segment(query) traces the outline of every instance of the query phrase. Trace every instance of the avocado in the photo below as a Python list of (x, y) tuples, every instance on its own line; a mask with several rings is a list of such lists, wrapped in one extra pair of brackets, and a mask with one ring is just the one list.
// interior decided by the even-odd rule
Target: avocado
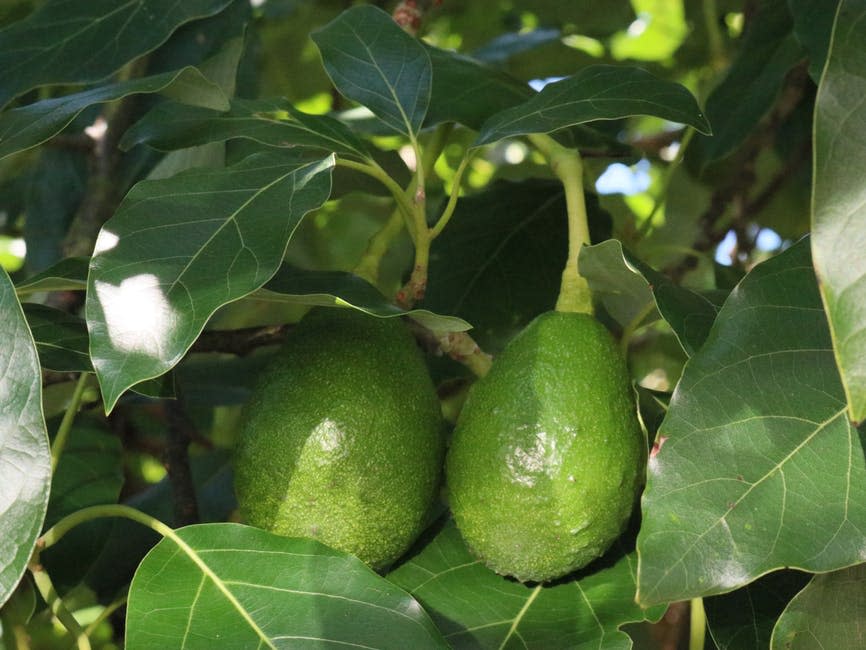
[(473, 386), (458, 419), (446, 462), (446, 476), (450, 505), (457, 525), (470, 549), (494, 571), (525, 581), (549, 581), (580, 568), (604, 553), (625, 527), (642, 480), (646, 451), (645, 437), (637, 419), (630, 380), (624, 362), (610, 333), (589, 314), (546, 312), (535, 319), (505, 347), (487, 375)]
[(375, 568), (385, 567), (404, 553), (421, 531), (437, 494), (444, 452), (440, 406), (422, 356), (410, 333), (399, 319), (379, 319), (352, 309), (315, 309), (303, 319), (261, 377), (245, 410), (234, 462), (235, 489), (242, 513), (250, 524), (282, 535), (314, 538), (337, 549), (351, 553)]

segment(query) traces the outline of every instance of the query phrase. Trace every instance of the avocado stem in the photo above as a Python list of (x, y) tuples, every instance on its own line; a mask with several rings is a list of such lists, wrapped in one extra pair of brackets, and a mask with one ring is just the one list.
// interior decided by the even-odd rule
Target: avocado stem
[(532, 134), (528, 136), (533, 145), (547, 158), (551, 169), (563, 185), (567, 211), (569, 244), (567, 261), (563, 271), (559, 295), (555, 309), (560, 312), (593, 313), (592, 297), (588, 282), (579, 273), (579, 256), (582, 246), (590, 243), (590, 239), (583, 185), (583, 169), (582, 160), (577, 150), (564, 147), (546, 134)]

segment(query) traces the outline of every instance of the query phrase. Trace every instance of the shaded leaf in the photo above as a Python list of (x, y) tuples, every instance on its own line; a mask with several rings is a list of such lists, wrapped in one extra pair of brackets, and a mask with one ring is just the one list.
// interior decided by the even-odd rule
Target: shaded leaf
[(430, 99), (432, 75), (430, 57), (420, 42), (401, 29), (390, 15), (370, 4), (351, 8), (311, 35), (321, 53), (326, 71), (341, 94), (367, 107), (392, 129), (407, 136), (417, 133), (423, 123)]
[(92, 372), (88, 348), (88, 335), (85, 320), (73, 314), (40, 304), (24, 303), (23, 309), (35, 341), (41, 367), (60, 372)]
[[(117, 503), (124, 480), (121, 440), (96, 421), (78, 421), (72, 428), (67, 443), (54, 474), (44, 528), (48, 528), (65, 516), (89, 506)], [(62, 542), (40, 553), (40, 560), (46, 567), (56, 585), (73, 586), (80, 581), (102, 549), (112, 522), (103, 519), (87, 522), (75, 528), (62, 538)]]
[(86, 312), (91, 341), (91, 358), (101, 385), (106, 411), (110, 411), (123, 391), (138, 382), (163, 374), (181, 359), (216, 309), (261, 287), (276, 272), (292, 234), (305, 213), (323, 203), (328, 197), (333, 156), (311, 159), (302, 152), (270, 152), (251, 156), (224, 170), (191, 170), (168, 179), (141, 182), (129, 192), (114, 217), (107, 222), (100, 233), (89, 273)]
[(756, 5), (758, 11), (750, 21), (739, 51), (724, 80), (713, 90), (706, 102), (707, 116), (713, 126), (713, 138), (697, 137), (689, 149), (690, 158), (699, 160), (702, 166), (725, 157), (742, 144), (766, 113), (771, 109), (785, 82), (787, 72), (804, 57), (803, 49), (792, 32), (792, 22), (785, 0), (763, 0)]
[(525, 101), (535, 93), (524, 83), (504, 73), (473, 59), (456, 53), (425, 45), (432, 64), (432, 89), (424, 126), (431, 126), (443, 122), (457, 122), (477, 130), (493, 114)]
[(361, 158), (369, 158), (365, 145), (346, 125), (328, 116), (304, 114), (293, 107), (285, 100), (232, 100), (230, 111), (225, 112), (173, 102), (164, 102), (158, 105), (125, 133), (120, 148), (128, 149), (137, 144), (143, 143), (160, 150), (173, 150), (236, 138), (248, 138), (266, 145), (283, 147), (305, 146)]
[(500, 35), (473, 51), (472, 56), (480, 60), (491, 63), (502, 64), (515, 55), (535, 49), (543, 45), (561, 40), (563, 34), (561, 30), (556, 28), (545, 28), (541, 27), (530, 31), (510, 32)]
[(580, 272), (588, 281), (595, 297), (601, 300), (608, 312), (623, 326), (652, 322), (659, 314), (669, 323), (686, 353), (691, 356), (701, 347), (709, 332), (716, 315), (716, 309), (712, 303), (700, 295), (675, 284), (665, 276), (640, 261), (624, 250), (621, 243), (616, 240), (608, 240), (596, 245), (585, 247), (580, 252)]
[(540, 92), (524, 103), (505, 110), (489, 118), (482, 127), (474, 146), (488, 144), (507, 137), (535, 133), (550, 133), (568, 127), (596, 120), (608, 120), (637, 115), (650, 115), (692, 126), (702, 133), (710, 133), (710, 126), (690, 92), (681, 85), (659, 79), (643, 69), (624, 66), (594, 65), (584, 68), (571, 77), (546, 85)]
[(129, 0), (120, 4), (115, 0), (48, 0), (25, 19), (15, 23), (0, 32), (0, 107), (19, 94), (36, 87), (51, 84), (72, 84), (94, 82), (105, 78), (128, 62), (152, 50), (168, 39), (171, 33), (181, 25), (192, 20), (216, 14), (230, 4), (231, 0)]
[(866, 191), (858, 171), (866, 159), (860, 136), (866, 126), (866, 109), (860, 99), (866, 91), (866, 55), (862, 47), (866, 32), (866, 8), (861, 3), (843, 0), (840, 5), (828, 63), (820, 84), (816, 101), (814, 128), (815, 155), (813, 190), (812, 238), (813, 258), (833, 337), (833, 344), (848, 402), (849, 417), (857, 423), (866, 419), (866, 268), (863, 263), (863, 252), (866, 245)]
[(793, 18), (795, 35), (808, 54), (809, 60), (809, 74), (817, 84), (820, 80), (826, 60), (832, 34), (834, 19), (839, 0), (787, 0), (788, 8)]
[(763, 577), (751, 584), (727, 594), (707, 598), (703, 601), (709, 630), (718, 650), (766, 650), (770, 645), (771, 636), (777, 619), (793, 596), (803, 588), (809, 580), (809, 574), (791, 571), (781, 571)]
[(180, 70), (118, 83), (57, 98), (44, 100), (0, 114), (0, 159), (15, 153), (38, 145), (58, 134), (80, 113), (89, 106), (116, 100), (133, 94), (150, 93), (162, 93), (167, 95), (190, 94), (196, 97), (199, 104), (224, 109), (228, 109), (228, 101), (219, 86), (210, 81), (196, 68), (188, 67)]
[(779, 619), (773, 632), (771, 650), (799, 650), (855, 648), (866, 647), (866, 569), (866, 565), (861, 564), (844, 570), (814, 576), (810, 583), (792, 600)]
[(27, 295), (35, 292), (85, 290), (86, 286), (89, 262), (89, 257), (69, 257), (61, 260), (47, 269), (17, 284), (16, 291), (19, 295)]
[(132, 647), (146, 649), (234, 647), (319, 648), (331, 645), (373, 648), (448, 648), (429, 618), (414, 599), (376, 574), (356, 558), (340, 553), (312, 540), (286, 538), (237, 524), (207, 524), (184, 527), (176, 532), (188, 546), (182, 550), (171, 540), (162, 540), (142, 561), (131, 584), (127, 617), (127, 643)]
[(722, 593), (741, 587), (767, 572), (785, 567), (824, 572), (863, 560), (862, 530), (866, 530), (866, 462), (860, 433), (848, 423), (844, 395), (834, 360), (826, 320), (811, 265), (808, 241), (803, 241), (752, 270), (725, 302), (703, 347), (687, 364), (657, 437), (658, 450), (649, 461), (647, 486), (644, 493), (642, 527), (638, 537), (640, 602), (648, 604)]
[(254, 294), (255, 298), (313, 306), (344, 307), (355, 308), (377, 317), (409, 316), (431, 330), (440, 331), (465, 331), (471, 328), (469, 324), (457, 317), (439, 315), (424, 309), (415, 309), (406, 311), (393, 304), (372, 285), (354, 274), (336, 271), (314, 271), (299, 269), (283, 265), (272, 279), (259, 291)]
[(553, 308), (558, 294), (562, 269), (565, 263), (567, 241), (565, 207), (561, 184), (533, 181), (520, 183), (497, 182), (484, 191), (461, 199), (448, 226), (433, 244), (430, 259), (428, 288), (422, 305), (438, 313), (453, 314), (474, 325), (473, 337), (488, 351), (500, 350), (508, 339), (539, 314)]
[(41, 374), (36, 349), (14, 289), (5, 271), (0, 270), (0, 336), (4, 342), (0, 349), (0, 406), (0, 521), (0, 607), (10, 597), (26, 568), (42, 525), (48, 500), (51, 475), (49, 444), (41, 406)]
[(632, 646), (628, 636), (617, 628), (624, 623), (659, 619), (664, 612), (664, 607), (644, 610), (634, 603), (634, 552), (627, 553), (616, 545), (606, 557), (571, 577), (547, 586), (528, 586), (501, 576), (488, 569), (468, 551), (456, 527), (450, 521), (441, 532), (417, 554), (388, 575), (389, 579), (413, 594), (430, 614), (452, 648), (502, 648), (543, 649), (552, 648), (629, 650)]

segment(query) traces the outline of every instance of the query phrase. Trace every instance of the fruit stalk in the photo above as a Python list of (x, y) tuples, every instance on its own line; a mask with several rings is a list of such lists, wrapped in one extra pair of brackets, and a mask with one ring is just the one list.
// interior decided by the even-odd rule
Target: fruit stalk
[(593, 310), (591, 292), (586, 279), (581, 276), (579, 270), (579, 256), (582, 246), (590, 243), (590, 239), (583, 186), (583, 171), (582, 160), (577, 150), (564, 147), (546, 134), (534, 134), (529, 136), (530, 141), (547, 159), (552, 171), (562, 183), (565, 195), (567, 212), (569, 244), (567, 261), (562, 274), (561, 287), (555, 311), (592, 314)]

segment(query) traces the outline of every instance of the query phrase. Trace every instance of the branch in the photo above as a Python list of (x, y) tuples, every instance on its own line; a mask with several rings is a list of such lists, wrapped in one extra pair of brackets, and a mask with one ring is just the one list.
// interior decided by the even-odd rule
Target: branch
[(232, 330), (210, 330), (203, 332), (192, 346), (191, 351), (199, 353), (220, 352), (234, 354), (238, 356), (246, 356), (257, 348), (272, 345), (279, 345), (285, 341), (286, 336), (293, 326), (285, 324), (260, 327), (247, 328)]
[(190, 467), (188, 450), (192, 437), (190, 432), (194, 430), (194, 426), (185, 412), (181, 400), (166, 400), (167, 442), (164, 457), (164, 461), (174, 499), (174, 526), (179, 527), (199, 522), (199, 513), (196, 494)]

